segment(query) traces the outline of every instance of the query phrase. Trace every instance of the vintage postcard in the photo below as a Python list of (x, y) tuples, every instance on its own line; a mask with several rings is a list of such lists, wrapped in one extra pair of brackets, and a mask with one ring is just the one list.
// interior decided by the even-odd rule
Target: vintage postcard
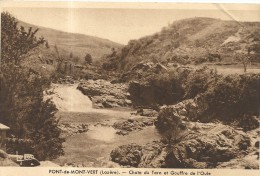
[(260, 4), (254, 4), (147, 3), (40, 2), (1, 2), (1, 54), (0, 79), (0, 176), (24, 175), (28, 176), (85, 175), (208, 175), (259, 175), (259, 140), (260, 27)]

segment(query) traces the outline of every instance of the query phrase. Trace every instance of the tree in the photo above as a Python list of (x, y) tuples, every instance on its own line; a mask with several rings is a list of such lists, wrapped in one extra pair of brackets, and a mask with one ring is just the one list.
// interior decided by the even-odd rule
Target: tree
[(246, 52), (238, 52), (234, 54), (236, 55), (234, 55), (236, 59), (240, 61), (243, 65), (243, 69), (245, 73), (247, 70), (248, 62), (249, 64), (251, 59), (250, 58), (250, 49), (249, 49), (247, 54), (244, 53)]
[(244, 72), (248, 71), (247, 70), (247, 67), (250, 59), (249, 58), (248, 56), (244, 56), (242, 59), (243, 69), (244, 67)]
[(1, 33), (1, 49), (2, 57), (1, 61), (0, 80), (0, 122), (10, 127), (11, 129), (9, 135), (19, 139), (19, 141), (30, 141), (30, 143), (25, 146), (20, 146), (24, 143), (19, 143), (15, 145), (7, 145), (8, 150), (13, 152), (17, 151), (21, 154), (30, 152), (40, 159), (52, 159), (62, 154), (63, 154), (62, 144), (63, 140), (60, 136), (61, 132), (57, 125), (58, 121), (54, 118), (55, 110), (55, 106), (49, 101), (43, 101), (43, 91), (50, 86), (50, 80), (44, 77), (31, 66), (21, 64), (26, 60), (27, 56), (34, 53), (33, 50), (44, 43), (44, 38), (37, 38), (35, 34), (36, 34), (38, 30), (33, 31), (30, 27), (27, 33), (23, 27), (19, 29), (15, 18), (7, 12), (3, 12), (1, 15), (1, 24), (2, 28)]
[(78, 63), (80, 59), (77, 55), (76, 57), (73, 58), (73, 61), (76, 63)]
[(50, 47), (48, 42), (47, 40), (45, 44), (46, 48), (48, 48), (49, 50)]
[(22, 27), (21, 25), (20, 30), (17, 25), (18, 23), (14, 17), (10, 14), (7, 12), (3, 12), (1, 15), (1, 22), (2, 26), (1, 33), (1, 62), (4, 63), (8, 63), (10, 62), (16, 64), (14, 65), (19, 65), (24, 55), (28, 54), (32, 49), (37, 47), (45, 42), (44, 38), (42, 37), (38, 39), (35, 34), (37, 33), (38, 29), (37, 29), (33, 31), (31, 27), (30, 27), (27, 32), (23, 26)]
[(162, 141), (166, 144), (171, 148), (173, 145), (178, 143), (182, 141), (189, 133), (186, 129), (186, 125), (185, 125), (180, 117), (180, 116), (177, 115), (177, 113), (174, 108), (170, 107), (165, 107), (167, 108), (162, 109), (159, 114), (156, 123), (155, 121), (155, 125), (159, 131), (162, 135), (163, 136)]
[(62, 65), (64, 61), (64, 58), (60, 55), (59, 50), (56, 44), (54, 46), (55, 51), (57, 55), (57, 64), (55, 70), (55, 71), (59, 73), (63, 73), (61, 67), (62, 69)]
[(71, 60), (73, 58), (73, 54), (74, 53), (70, 52), (70, 56), (69, 56)]
[(88, 64), (92, 64), (92, 57), (88, 52), (85, 57), (85, 62)]

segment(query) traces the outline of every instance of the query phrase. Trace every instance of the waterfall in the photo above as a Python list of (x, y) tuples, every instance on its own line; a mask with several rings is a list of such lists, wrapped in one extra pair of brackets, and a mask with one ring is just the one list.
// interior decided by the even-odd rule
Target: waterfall
[(87, 112), (91, 110), (92, 108), (92, 103), (90, 99), (79, 91), (80, 90), (76, 89), (77, 85), (61, 85), (53, 84), (51, 89), (45, 94), (47, 94), (45, 98), (51, 98), (52, 100), (55, 104), (58, 109), (58, 110), (62, 111), (75, 112)]

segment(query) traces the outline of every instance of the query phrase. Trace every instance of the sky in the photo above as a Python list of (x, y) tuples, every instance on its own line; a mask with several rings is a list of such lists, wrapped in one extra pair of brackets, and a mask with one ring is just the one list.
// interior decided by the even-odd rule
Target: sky
[(108, 39), (115, 42), (123, 44), (127, 44), (129, 40), (136, 39), (144, 36), (153, 34), (161, 30), (161, 28), (177, 20), (194, 17), (208, 17), (217, 18), (225, 20), (256, 21), (260, 21), (260, 13), (259, 8), (245, 8), (241, 5), (229, 10), (223, 6), (215, 5), (213, 4), (209, 7), (200, 8), (190, 5), (183, 5), (176, 8), (173, 6), (170, 7), (164, 6), (160, 8), (155, 8), (148, 6), (144, 6), (135, 8), (131, 6), (128, 8), (113, 7), (105, 8), (100, 7), (96, 8), (89, 8), (86, 6), (82, 7), (78, 6), (71, 8), (62, 7), (56, 8), (58, 7), (5, 7), (1, 10), (7, 11), (14, 15), (17, 18), (25, 22), (40, 26), (51, 28), (68, 32), (85, 34), (102, 38)]

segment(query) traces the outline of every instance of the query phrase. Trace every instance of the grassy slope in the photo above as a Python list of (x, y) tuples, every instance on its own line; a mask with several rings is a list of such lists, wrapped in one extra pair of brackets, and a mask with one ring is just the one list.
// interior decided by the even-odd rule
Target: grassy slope
[(87, 35), (70, 33), (60, 31), (53, 29), (37, 26), (20, 21), (19, 20), (19, 25), (23, 26), (26, 28), (32, 27), (34, 29), (38, 28), (41, 29), (37, 32), (37, 36), (43, 36), (44, 38), (48, 40), (50, 46), (54, 46), (56, 44), (63, 54), (64, 52), (68, 54), (72, 52), (74, 56), (78, 56), (79, 58), (83, 60), (86, 53), (90, 53), (92, 55), (93, 59), (98, 59), (105, 54), (109, 54), (111, 52), (111, 48), (120, 48), (123, 46), (120, 44), (116, 43), (109, 40)]
[[(166, 61), (181, 60), (190, 63), (198, 62), (201, 59), (207, 59), (209, 54), (219, 54), (224, 61), (232, 62), (233, 53), (236, 51), (240, 51), (246, 48), (246, 46), (256, 42), (259, 48), (260, 28), (260, 22), (247, 22), (225, 21), (217, 19), (207, 18), (190, 18), (177, 21), (167, 27), (164, 27), (161, 32), (159, 32), (153, 35), (144, 37), (138, 40), (129, 41), (128, 45), (124, 46), (118, 57), (122, 59), (119, 64), (122, 69), (130, 69), (136, 63), (143, 61), (157, 61), (161, 62)], [(240, 40), (238, 41), (231, 41), (232, 37)], [(226, 43), (224, 42), (229, 40), (230, 42)]]

